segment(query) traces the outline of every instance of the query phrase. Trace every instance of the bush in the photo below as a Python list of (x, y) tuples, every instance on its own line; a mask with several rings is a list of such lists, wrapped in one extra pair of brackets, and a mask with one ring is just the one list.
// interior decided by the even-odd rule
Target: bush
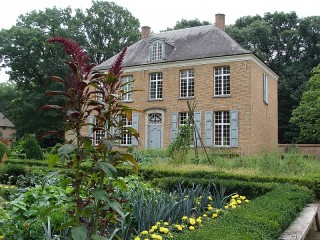
[(10, 154), (10, 151), (4, 143), (0, 142), (0, 161), (6, 152), (7, 156), (10, 156), (11, 152)]
[(43, 152), (40, 146), (37, 141), (34, 137), (30, 136), (31, 137), (26, 138), (23, 145), (23, 151), (25, 152), (27, 160), (28, 159), (33, 159), (42, 160), (44, 159)]
[(277, 187), (268, 193), (253, 200), (247, 206), (235, 209), (232, 213), (224, 215), (223, 218), (219, 218), (216, 220), (211, 220), (205, 224), (196, 231), (192, 232), (190, 231), (184, 232), (174, 238), (178, 240), (181, 239), (185, 240), (198, 239), (206, 240), (213, 239), (224, 239), (228, 240), (239, 239), (277, 239), (282, 232), (289, 226), (305, 205), (313, 200), (313, 192), (304, 187), (285, 184), (281, 184)]

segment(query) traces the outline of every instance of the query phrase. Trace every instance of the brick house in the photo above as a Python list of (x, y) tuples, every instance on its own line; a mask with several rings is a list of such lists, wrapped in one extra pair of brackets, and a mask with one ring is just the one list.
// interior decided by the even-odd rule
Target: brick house
[[(126, 123), (139, 131), (140, 135), (139, 144), (129, 136), (123, 136), (119, 146), (137, 146), (141, 148), (166, 148), (174, 138), (180, 125), (184, 123), (188, 116), (187, 100), (197, 102), (194, 116), (195, 124), (206, 147), (218, 149), (242, 155), (257, 154), (263, 151), (273, 151), (277, 149), (278, 139), (278, 113), (277, 84), (278, 76), (263, 62), (254, 54), (244, 49), (225, 32), (224, 14), (216, 14), (216, 24), (157, 33), (151, 33), (150, 27), (142, 27), (141, 40), (128, 47), (126, 55), (124, 59), (122, 79), (123, 82), (134, 80), (132, 84), (126, 85), (126, 90), (132, 89), (143, 90), (123, 96), (123, 102), (135, 109), (143, 110), (143, 113), (134, 112), (130, 121), (123, 119)], [(95, 71), (107, 71), (118, 55), (95, 67)], [(94, 136), (96, 144), (100, 136)]]
[(4, 142), (8, 147), (11, 147), (12, 143), (15, 139), (14, 135), (16, 132), (15, 125), (0, 112), (0, 141)]

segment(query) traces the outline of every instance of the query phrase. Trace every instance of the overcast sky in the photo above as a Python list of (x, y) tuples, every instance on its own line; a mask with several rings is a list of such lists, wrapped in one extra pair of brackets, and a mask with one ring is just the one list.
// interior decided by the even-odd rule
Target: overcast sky
[[(162, 0), (158, 1), (152, 0), (114, 0), (115, 3), (127, 9), (135, 17), (139, 19), (141, 26), (150, 26), (153, 32), (158, 32), (169, 27), (173, 27), (175, 23), (183, 18), (189, 20), (197, 18), (204, 21), (214, 22), (214, 17), (216, 13), (222, 13), (226, 15), (226, 25), (234, 24), (239, 17), (250, 15), (262, 15), (267, 12), (282, 11), (286, 13), (294, 11), (301, 17), (319, 15), (319, 9), (320, 3), (316, 0), (267, 0), (226, 0), (222, 1), (212, 0)], [(1, 2), (0, 13), (0, 29), (7, 29), (14, 25), (19, 15), (24, 14), (33, 10), (42, 10), (53, 7), (64, 8), (70, 5), (72, 9), (79, 8), (85, 9), (91, 6), (91, 0), (10, 0)], [(8, 78), (2, 71), (0, 74), (0, 82), (4, 81)]]

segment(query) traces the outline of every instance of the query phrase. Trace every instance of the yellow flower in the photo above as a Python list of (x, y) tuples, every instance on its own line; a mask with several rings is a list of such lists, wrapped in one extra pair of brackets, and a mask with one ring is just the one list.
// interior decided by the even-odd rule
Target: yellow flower
[(147, 235), (148, 233), (148, 231), (142, 231), (141, 234), (143, 235)]
[(200, 224), (201, 224), (202, 221), (201, 218), (197, 218), (196, 222)]
[(207, 217), (207, 214), (203, 214), (203, 217)]
[(187, 216), (183, 216), (182, 219), (183, 220), (187, 220), (189, 218)]
[(233, 205), (231, 206), (233, 210), (234, 209), (236, 208), (236, 205)]
[(237, 204), (241, 204), (241, 200), (237, 200)]
[(149, 238), (145, 238), (144, 240), (149, 240)]
[(219, 209), (217, 209), (216, 212), (218, 214), (222, 211)]
[(248, 201), (250, 200), (245, 200), (246, 203), (250, 202)]
[(4, 236), (0, 236), (0, 239), (4, 239)]
[(208, 211), (212, 211), (214, 209), (212, 207), (208, 207)]
[(212, 201), (213, 200), (211, 196), (208, 196), (208, 200)]
[(189, 230), (193, 231), (195, 229), (194, 226), (190, 226), (189, 229)]
[(169, 229), (167, 228), (163, 228), (162, 231), (163, 233), (167, 234), (169, 231)]
[(183, 231), (181, 230), (183, 229), (181, 225), (176, 225), (176, 226), (179, 231)]
[(170, 224), (168, 222), (164, 222), (164, 226), (168, 226)]
[(230, 207), (227, 205), (223, 208), (228, 209)]
[(212, 218), (215, 218), (219, 215), (215, 213), (213, 215), (212, 213)]
[(140, 240), (140, 238), (139, 237), (135, 237), (134, 240)]
[(247, 198), (244, 196), (240, 196), (241, 201), (242, 200), (245, 200)]
[(196, 222), (194, 218), (190, 218), (189, 221), (189, 222), (191, 225), (195, 225)]

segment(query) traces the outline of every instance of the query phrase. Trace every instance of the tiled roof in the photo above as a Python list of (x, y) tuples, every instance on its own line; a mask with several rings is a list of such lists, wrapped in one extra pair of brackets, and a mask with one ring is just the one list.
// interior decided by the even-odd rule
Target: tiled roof
[(0, 127), (10, 127), (14, 128), (16, 126), (8, 119), (0, 112)]
[[(128, 47), (123, 63), (123, 67), (138, 66), (152, 63), (148, 59), (150, 42), (154, 39), (160, 39), (164, 40), (171, 50), (165, 59), (157, 62), (169, 62), (196, 59), (209, 58), (223, 56), (228, 56), (251, 53), (249, 51), (243, 48), (225, 32), (217, 26), (211, 25), (188, 28), (152, 34), (145, 38)], [(116, 55), (94, 68), (95, 71), (108, 70), (118, 55)]]

